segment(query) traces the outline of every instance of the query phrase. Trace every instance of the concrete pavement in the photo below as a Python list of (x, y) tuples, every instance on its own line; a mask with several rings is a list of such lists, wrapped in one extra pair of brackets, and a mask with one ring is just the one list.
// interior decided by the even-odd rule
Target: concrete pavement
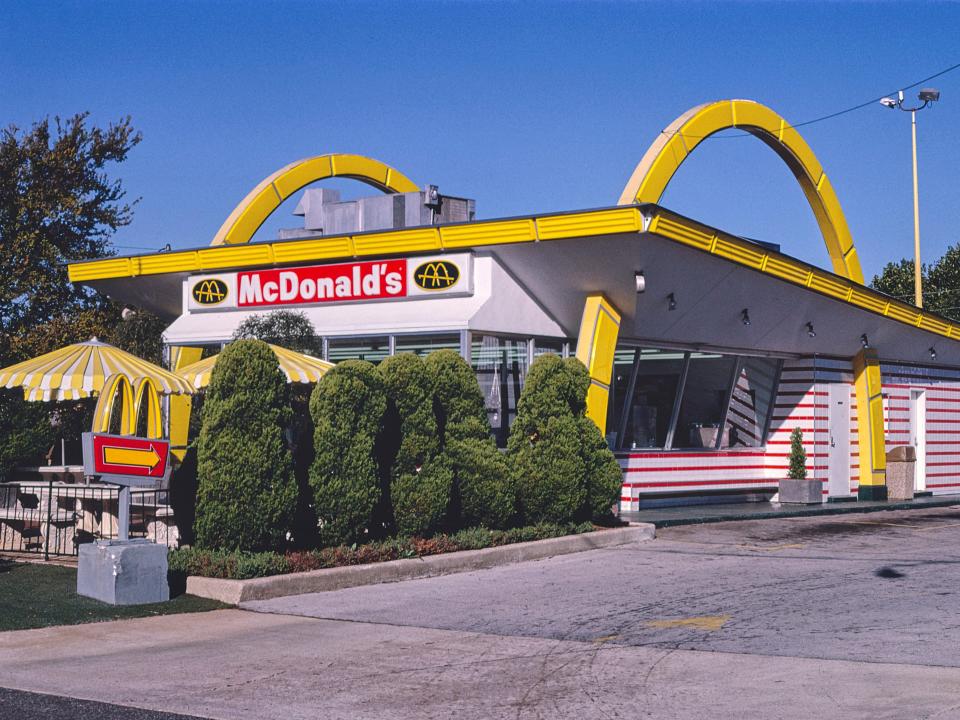
[(960, 508), (936, 511), (690, 526), (665, 530), (652, 542), (471, 573), (250, 603), (259, 613), (235, 610), (0, 634), (0, 686), (213, 718), (696, 718), (960, 718), (960, 627), (956, 615), (960, 554)]

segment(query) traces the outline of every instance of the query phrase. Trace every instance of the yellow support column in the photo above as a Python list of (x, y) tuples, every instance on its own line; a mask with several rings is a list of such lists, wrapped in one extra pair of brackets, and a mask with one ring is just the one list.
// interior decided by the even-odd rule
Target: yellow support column
[(886, 455), (880, 366), (875, 351), (871, 349), (863, 349), (854, 359), (853, 364), (857, 404), (859, 452), (859, 500), (887, 500), (887, 491), (885, 477)]
[[(169, 400), (169, 434), (171, 452), (178, 460), (182, 461), (185, 455), (189, 439), (189, 427), (192, 404), (192, 399), (190, 395), (170, 395)], [(175, 372), (180, 369), (201, 359), (202, 347), (170, 346), (170, 369)]]
[(587, 296), (581, 323), (576, 352), (576, 357), (587, 367), (592, 381), (587, 396), (587, 415), (605, 435), (605, 429), (609, 398), (609, 392), (614, 362), (614, 358), (622, 315), (601, 295)]

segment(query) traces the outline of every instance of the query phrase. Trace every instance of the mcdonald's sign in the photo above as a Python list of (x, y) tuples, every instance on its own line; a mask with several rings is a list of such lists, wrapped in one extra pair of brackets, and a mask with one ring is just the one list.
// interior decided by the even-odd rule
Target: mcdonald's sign
[(472, 294), (472, 255), (468, 253), (452, 253), (437, 257), (399, 258), (295, 267), (268, 268), (187, 278), (185, 292), (189, 311), (200, 312), (287, 306), (303, 306), (394, 300)]

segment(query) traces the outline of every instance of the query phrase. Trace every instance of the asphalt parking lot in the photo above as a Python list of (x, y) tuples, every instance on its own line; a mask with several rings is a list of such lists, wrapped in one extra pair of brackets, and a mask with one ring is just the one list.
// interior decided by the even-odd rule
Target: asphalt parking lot
[(237, 610), (5, 633), (0, 638), (0, 685), (22, 690), (212, 718), (612, 718), (960, 718), (960, 630), (956, 612), (960, 577), (960, 508), (725, 523), (663, 529), (655, 541), (464, 574), (251, 603)]

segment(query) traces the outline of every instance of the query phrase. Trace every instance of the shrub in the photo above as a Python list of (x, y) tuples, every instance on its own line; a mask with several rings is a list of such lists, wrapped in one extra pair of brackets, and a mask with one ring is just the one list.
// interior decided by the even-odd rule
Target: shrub
[(562, 360), (554, 354), (539, 356), (531, 366), (518, 406), (517, 417), (511, 429), (508, 448), (521, 513), (527, 523), (550, 522), (560, 523), (609, 516), (611, 507), (618, 499), (622, 482), (619, 466), (596, 425), (585, 416), (586, 400), (590, 379), (585, 367), (575, 359)]
[(198, 491), (195, 527), (196, 543), (200, 548), (234, 550), (264, 550), (282, 547), (291, 522), (297, 497), (290, 454), (282, 435), (289, 418), (287, 386), (275, 355), (264, 342), (256, 340), (239, 340), (224, 348), (213, 371), (202, 411), (202, 425), (198, 443)]
[(378, 368), (383, 379), (391, 410), (384, 433), (399, 436), (399, 445), (390, 465), (390, 495), (397, 529), (403, 534), (420, 535), (435, 532), (440, 526), (447, 512), (451, 496), (452, 474), (449, 464), (440, 453), (440, 443), (433, 399), (433, 384), (426, 366), (418, 356), (406, 352), (386, 359)]
[(433, 380), (434, 401), (442, 449), (452, 473), (453, 515), (450, 524), (456, 527), (478, 525), (497, 528), (507, 525), (515, 513), (514, 495), (506, 462), (492, 438), (481, 391), (474, 372), (463, 358), (453, 350), (441, 350), (430, 354), (424, 362)]
[(380, 471), (375, 453), (375, 445), (386, 407), (386, 399), (382, 377), (371, 363), (358, 360), (348, 360), (331, 369), (316, 386), (310, 400), (310, 412), (315, 426), (314, 441), (315, 458), (310, 469), (310, 481), (321, 541), (325, 544), (354, 543), (369, 537), (382, 492)]
[(800, 428), (794, 428), (790, 435), (791, 445), (789, 460), (788, 477), (791, 479), (805, 479), (807, 474), (806, 467), (806, 454), (803, 445), (803, 436)]

